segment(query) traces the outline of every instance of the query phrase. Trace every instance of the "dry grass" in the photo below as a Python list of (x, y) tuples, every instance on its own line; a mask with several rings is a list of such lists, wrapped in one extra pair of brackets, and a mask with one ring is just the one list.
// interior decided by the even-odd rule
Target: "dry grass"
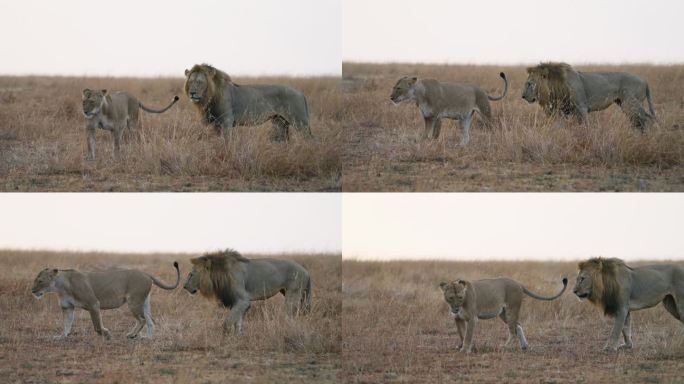
[(593, 383), (606, 382), (655, 383), (682, 382), (681, 369), (684, 358), (684, 325), (668, 314), (662, 306), (632, 314), (634, 349), (607, 355), (601, 351), (612, 324), (587, 302), (579, 302), (569, 291), (557, 301), (543, 302), (526, 297), (521, 312), (521, 321), (531, 348), (523, 354), (518, 348), (507, 351), (500, 348), (507, 338), (507, 329), (499, 319), (479, 321), (474, 338), (475, 353), (467, 355), (456, 352), (458, 335), (438, 286), (439, 282), (461, 277), (471, 279), (500, 276), (508, 276), (543, 294), (556, 293), (561, 286), (560, 277), (567, 274), (573, 281), (576, 263), (534, 262), (438, 262), (434, 261), (368, 262), (343, 260), (343, 359), (346, 382), (425, 382), (489, 382), (551, 383), (564, 382)]
[[(529, 105), (521, 99), (522, 87), (527, 76), (523, 66), (511, 67), (343, 63), (343, 83), (345, 114), (344, 130), (348, 147), (343, 160), (343, 190), (348, 191), (674, 191), (684, 191), (684, 94), (681, 85), (684, 81), (684, 66), (605, 66), (577, 67), (582, 70), (606, 70), (631, 72), (649, 81), (660, 124), (644, 135), (633, 129), (618, 107), (590, 114), (588, 125), (567, 124), (564, 129), (557, 129), (554, 122), (548, 119), (537, 105)], [(492, 102), (495, 123), (493, 128), (483, 128), (476, 117), (472, 128), (470, 145), (460, 148), (461, 124), (446, 120), (442, 124), (442, 134), (437, 141), (420, 141), (424, 125), (418, 107), (409, 103), (396, 107), (391, 104), (389, 95), (397, 78), (409, 74), (446, 81), (470, 82), (478, 84), (491, 93), (499, 95), (503, 88), (498, 73), (503, 70), (509, 75), (510, 86), (508, 96), (501, 102)]]
[[(0, 191), (240, 191), (245, 190), (268, 191), (335, 191), (341, 188), (341, 147), (339, 141), (342, 96), (337, 78), (259, 78), (235, 79), (239, 83), (275, 83), (286, 84), (302, 90), (307, 97), (311, 113), (312, 140), (305, 140), (295, 132), (289, 144), (270, 141), (271, 123), (256, 127), (237, 128), (231, 140), (226, 141), (215, 135), (212, 128), (201, 125), (197, 112), (182, 92), (183, 78), (137, 79), (107, 78), (17, 77), (0, 77)], [(122, 156), (119, 162), (112, 160), (112, 141), (110, 132), (97, 130), (97, 160), (91, 163), (84, 160), (86, 149), (84, 122), (81, 103), (81, 90), (87, 88), (130, 91), (148, 106), (159, 107), (168, 104), (174, 94), (182, 98), (172, 109), (161, 115), (141, 112), (143, 141), (137, 144), (132, 138), (122, 145)]]
[(341, 341), (340, 328), (341, 306), (341, 259), (339, 255), (304, 255), (290, 254), (277, 256), (298, 261), (311, 272), (313, 284), (312, 311), (309, 315), (292, 319), (286, 316), (283, 297), (276, 297), (264, 302), (255, 302), (246, 317), (243, 337), (223, 336), (220, 327), (228, 311), (198, 296), (189, 296), (181, 287), (171, 292), (152, 287), (152, 311), (157, 324), (155, 337), (150, 340), (127, 340), (125, 334), (135, 322), (126, 307), (103, 312), (103, 322), (112, 332), (112, 340), (106, 341), (94, 334), (87, 312), (77, 309), (73, 336), (64, 342), (52, 339), (62, 330), (61, 310), (53, 293), (39, 301), (31, 296), (30, 289), (36, 274), (47, 265), (62, 268), (72, 267), (83, 270), (114, 265), (138, 268), (161, 278), (167, 282), (173, 281), (172, 260), (179, 260), (183, 280), (190, 269), (189, 255), (86, 254), (0, 251), (0, 376), (3, 382), (39, 383), (50, 382), (156, 383), (177, 382), (219, 383), (230, 382), (336, 382), (339, 378)]

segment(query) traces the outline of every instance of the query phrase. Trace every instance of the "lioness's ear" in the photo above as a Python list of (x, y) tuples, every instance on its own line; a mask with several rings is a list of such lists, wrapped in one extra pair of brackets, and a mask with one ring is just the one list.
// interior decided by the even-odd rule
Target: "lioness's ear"
[(459, 279), (457, 282), (459, 284), (463, 286), (464, 287), (468, 286), (467, 285), (466, 281), (462, 280)]
[(187, 69), (185, 69), (184, 73), (186, 77), (189, 75), (190, 71)]
[(415, 77), (412, 77), (409, 79), (411, 84), (415, 84), (417, 81), (417, 77), (413, 76)]
[(445, 290), (448, 284), (449, 283), (443, 282), (442, 281), (439, 285), (440, 289), (443, 291)]
[(58, 273), (58, 269), (54, 269), (52, 270), (53, 274), (57, 274)]
[(84, 90), (83, 88), (82, 94), (85, 95), (89, 95), (91, 92), (91, 90), (87, 88), (85, 88)]
[(194, 258), (190, 259), (191, 264), (195, 265), (200, 264), (202, 264), (202, 260), (198, 257), (199, 258)]
[(106, 89), (102, 89), (101, 91), (103, 95), (106, 95), (107, 94), (107, 90)]

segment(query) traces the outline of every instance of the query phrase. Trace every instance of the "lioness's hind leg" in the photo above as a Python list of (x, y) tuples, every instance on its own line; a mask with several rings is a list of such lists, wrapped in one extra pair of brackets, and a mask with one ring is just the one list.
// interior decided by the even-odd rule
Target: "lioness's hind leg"
[(463, 135), (461, 143), (462, 147), (463, 146), (467, 145), (469, 142), (469, 135), (470, 127), (472, 122), (474, 111), (470, 111), (463, 119), (462, 121), (463, 127)]
[(128, 306), (132, 314), (136, 321), (136, 323), (132, 330), (127, 334), (127, 338), (136, 338), (142, 328), (145, 324), (145, 320), (144, 301), (131, 297), (128, 302)]
[(438, 139), (441, 131), (441, 119), (435, 119), (435, 121), (432, 130), (432, 138), (434, 139)]
[(154, 322), (151, 312), (150, 295), (148, 294), (143, 305), (143, 312), (146, 323), (147, 330), (146, 332), (146, 336), (151, 338), (154, 334), (154, 327), (155, 329)]

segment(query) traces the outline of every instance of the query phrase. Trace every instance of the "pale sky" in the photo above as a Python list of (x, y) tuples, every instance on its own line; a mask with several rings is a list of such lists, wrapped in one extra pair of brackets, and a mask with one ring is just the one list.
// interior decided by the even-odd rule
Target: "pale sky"
[(180, 0), (150, 1), (123, 0), (109, 1), (75, 0), (0, 0), (0, 46), (3, 52), (0, 61), (0, 74), (14, 74), (150, 76), (167, 76), (182, 77), (184, 70), (196, 63), (207, 62), (233, 75), (339, 75), (341, 71), (341, 0), (206, 0), (184, 1)]
[(291, 252), (341, 252), (341, 219), (340, 215), (341, 197), (337, 194), (275, 193), (162, 194), (158, 193), (134, 194), (114, 194), (92, 193), (68, 194), (53, 193), (41, 194), (20, 194), (0, 193), (0, 249), (31, 249), (133, 252), (203, 252), (231, 247), (243, 253), (264, 252), (268, 253)]
[(383, 62), (478, 63), (506, 64), (535, 63), (542, 61), (565, 61), (571, 63), (618, 63), (635, 62), (684, 63), (684, 21), (684, 2), (679, 0), (585, 0), (563, 1), (533, 0), (491, 0), (463, 1), (441, 0), (343, 0), (343, 61)]
[(395, 259), (433, 259), (476, 260), (499, 259), (576, 260), (594, 256), (617, 257), (629, 260), (668, 259), (684, 259), (684, 194), (621, 194), (557, 193), (551, 194), (521, 193), (469, 194), (453, 193), (447, 194), (396, 193), (392, 194), (344, 194), (342, 201), (343, 211), (343, 258), (380, 260)]

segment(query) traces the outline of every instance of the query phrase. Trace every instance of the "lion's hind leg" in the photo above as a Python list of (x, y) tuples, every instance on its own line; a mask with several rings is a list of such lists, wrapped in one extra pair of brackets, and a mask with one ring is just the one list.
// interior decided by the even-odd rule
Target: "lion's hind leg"
[(641, 102), (640, 102), (634, 98), (630, 98), (626, 99), (621, 101), (623, 102), (618, 102), (618, 104), (627, 116), (634, 127), (639, 129), (643, 133), (652, 125), (654, 118), (651, 114), (644, 109)]
[(674, 317), (684, 323), (684, 313), (683, 300), (680, 300), (678, 304), (672, 294), (666, 296), (663, 300), (663, 304), (667, 311)]
[(280, 116), (275, 116), (272, 120), (273, 133), (272, 134), (272, 140), (276, 142), (283, 142), (288, 140), (289, 136), (289, 128), (290, 124), (287, 120)]

